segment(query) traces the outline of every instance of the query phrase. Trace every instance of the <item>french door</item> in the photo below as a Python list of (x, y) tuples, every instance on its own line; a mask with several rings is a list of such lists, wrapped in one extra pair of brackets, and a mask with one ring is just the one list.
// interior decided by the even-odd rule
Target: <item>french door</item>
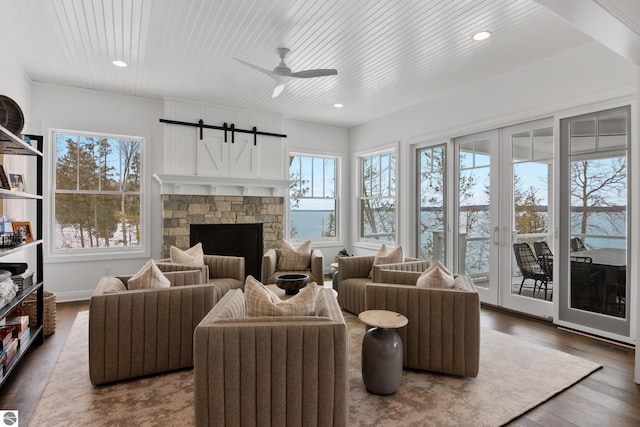
[(538, 281), (525, 279), (517, 264), (513, 249), (513, 243), (527, 243), (535, 256), (533, 242), (544, 241), (550, 249), (554, 247), (551, 231), (552, 209), (550, 205), (553, 165), (553, 131), (551, 118), (456, 138), (450, 143), (425, 148), (418, 151), (419, 227), (419, 253), (422, 257), (441, 260), (453, 271), (471, 276), (483, 302), (541, 316), (552, 315), (553, 282), (550, 276), (544, 289)]
[(454, 230), (458, 233), (453, 240), (453, 271), (471, 276), (483, 302), (499, 306), (499, 252), (504, 238), (501, 234), (500, 201), (499, 132), (495, 130), (461, 137), (454, 140), (455, 158), (455, 207), (453, 211)]
[(560, 157), (561, 161), (560, 182), (562, 200), (560, 212), (560, 222), (569, 225), (561, 230), (559, 238), (559, 273), (562, 280), (559, 296), (559, 323), (574, 328), (624, 341), (630, 341), (631, 286), (627, 266), (634, 267), (628, 262), (629, 254), (629, 210), (628, 161), (629, 157), (631, 124), (629, 106), (564, 119), (560, 120)]
[[(554, 269), (553, 256), (556, 246), (553, 233), (553, 200), (554, 140), (552, 119), (543, 119), (500, 129), (501, 147), (500, 164), (503, 175), (500, 184), (501, 231), (502, 229), (499, 254), (500, 264), (500, 305), (513, 310), (547, 318), (553, 316), (553, 301), (557, 291), (557, 285), (554, 280)], [(517, 248), (525, 250), (530, 256), (527, 263), (516, 256)]]

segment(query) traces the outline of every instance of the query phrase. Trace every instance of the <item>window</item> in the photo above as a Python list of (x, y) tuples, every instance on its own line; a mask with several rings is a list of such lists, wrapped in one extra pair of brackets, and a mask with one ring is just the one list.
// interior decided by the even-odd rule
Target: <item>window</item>
[(142, 240), (141, 207), (143, 203), (141, 183), (142, 171), (142, 162), (141, 157), (143, 138), (93, 134), (68, 131), (53, 131), (53, 138), (55, 142), (54, 168), (55, 172), (54, 185), (53, 215), (54, 227), (53, 252), (90, 251), (130, 248), (140, 249)]
[(337, 209), (336, 186), (337, 157), (313, 156), (293, 153), (290, 157), (290, 164), (289, 179), (292, 181), (290, 185), (289, 210), (289, 238), (293, 240), (335, 240), (337, 236)]
[(394, 151), (360, 157), (361, 184), (360, 189), (360, 239), (376, 241), (395, 242), (396, 238), (396, 155)]

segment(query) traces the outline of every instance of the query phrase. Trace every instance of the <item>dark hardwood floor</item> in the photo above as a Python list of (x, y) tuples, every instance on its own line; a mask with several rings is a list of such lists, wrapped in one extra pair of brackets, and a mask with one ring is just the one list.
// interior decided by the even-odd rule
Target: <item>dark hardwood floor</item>
[[(557, 328), (551, 324), (525, 318), (488, 308), (482, 308), (482, 325), (544, 346), (550, 347), (600, 363), (604, 367), (572, 387), (559, 394), (510, 423), (515, 426), (640, 426), (640, 385), (633, 382), (635, 350), (629, 348), (577, 334)], [(20, 424), (27, 426), (56, 362), (77, 312), (88, 309), (88, 301), (57, 304), (57, 331), (45, 340), (45, 345), (35, 348), (27, 354), (18, 368), (0, 390), (0, 409), (19, 410)], [(543, 370), (546, 362), (541, 359), (538, 366), (531, 366), (531, 369)]]

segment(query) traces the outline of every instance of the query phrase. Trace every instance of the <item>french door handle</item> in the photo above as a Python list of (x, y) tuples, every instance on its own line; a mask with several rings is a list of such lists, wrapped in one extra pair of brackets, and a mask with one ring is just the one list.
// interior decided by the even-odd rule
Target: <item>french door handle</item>
[(494, 229), (493, 237), (493, 241), (494, 245), (498, 245), (499, 243), (499, 228), (497, 225)]

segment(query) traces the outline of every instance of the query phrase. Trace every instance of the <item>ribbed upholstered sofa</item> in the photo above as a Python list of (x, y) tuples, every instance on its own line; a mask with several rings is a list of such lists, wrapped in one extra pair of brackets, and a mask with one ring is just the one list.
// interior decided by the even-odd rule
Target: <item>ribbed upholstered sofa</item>
[[(386, 266), (395, 265), (391, 264), (373, 265), (376, 256), (354, 256), (352, 257), (343, 257), (338, 259), (338, 302), (342, 308), (356, 315), (365, 310), (365, 284), (372, 282), (379, 282), (378, 275), (380, 270)], [(416, 271), (423, 271), (430, 266), (429, 261), (412, 258), (405, 258), (405, 262), (399, 264), (407, 264), (407, 268)], [(373, 267), (373, 274), (370, 279), (369, 275)]]
[(91, 383), (95, 385), (193, 366), (193, 332), (197, 324), (211, 309), (215, 302), (215, 288), (209, 284), (202, 284), (201, 269), (163, 273), (171, 282), (170, 288), (119, 291), (110, 292), (115, 288), (128, 284), (129, 276), (114, 277), (110, 276), (103, 277), (90, 301), (89, 316), (89, 370)]
[(265, 284), (275, 284), (277, 275), (296, 273), (309, 274), (309, 282), (315, 282), (322, 285), (324, 280), (323, 265), (323, 256), (321, 250), (317, 249), (311, 249), (311, 260), (309, 268), (303, 271), (277, 271), (278, 257), (278, 249), (268, 249), (263, 256), (262, 260), (261, 275), (261, 281)]
[(194, 336), (195, 417), (196, 425), (237, 426), (251, 425), (270, 426), (344, 426), (348, 422), (348, 332), (342, 313), (330, 288), (319, 289), (316, 302), (315, 316), (265, 317), (248, 317), (243, 293), (239, 290), (230, 290), (196, 328)]
[(172, 263), (169, 258), (157, 261), (156, 264), (162, 272), (180, 271), (197, 269), (201, 270), (203, 276), (202, 283), (208, 283), (214, 286), (215, 292), (215, 301), (220, 300), (229, 289), (243, 289), (245, 281), (245, 261), (243, 257), (216, 255), (210, 255), (204, 254), (204, 265), (198, 266)]
[(409, 321), (406, 327), (398, 329), (403, 345), (403, 367), (463, 376), (477, 376), (479, 368), (480, 348), (480, 305), (479, 296), (469, 276), (463, 275), (455, 276), (455, 289), (442, 289), (415, 287), (416, 281), (422, 272), (403, 271), (401, 266), (379, 269), (377, 280), (382, 283), (370, 283), (366, 285), (366, 309), (390, 310), (405, 315)]

